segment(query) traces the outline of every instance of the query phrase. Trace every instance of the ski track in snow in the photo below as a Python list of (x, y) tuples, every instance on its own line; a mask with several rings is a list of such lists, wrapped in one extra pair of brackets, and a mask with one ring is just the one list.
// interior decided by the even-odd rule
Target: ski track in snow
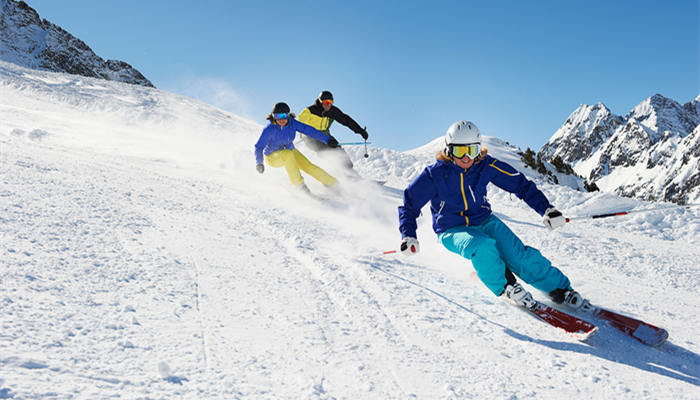
[[(399, 245), (396, 214), (400, 191), (367, 183), (347, 184), (348, 200), (318, 204), (280, 190), (286, 179), (279, 169), (258, 176), (254, 171), (240, 172), (236, 163), (217, 168), (66, 144), (49, 124), (36, 131), (33, 125), (0, 129), (0, 398), (79, 398), (404, 399), (539, 398), (697, 399), (700, 391), (699, 303), (694, 293), (698, 283), (697, 212), (675, 211), (664, 216), (626, 217), (613, 221), (572, 223), (555, 233), (544, 229), (538, 216), (518, 199), (491, 188), (493, 210), (529, 245), (536, 247), (569, 275), (576, 288), (595, 302), (668, 328), (671, 339), (660, 349), (648, 348), (606, 326), (587, 343), (580, 343), (493, 296), (473, 276), (471, 265), (435, 243), (427, 207), (419, 224), (422, 253), (412, 258), (380, 253)], [(559, 208), (575, 210), (604, 198), (547, 185), (542, 187)], [(360, 150), (349, 151), (361, 172), (365, 166)], [(99, 101), (119, 112), (126, 106), (103, 99)], [(124, 92), (119, 101), (132, 102), (128, 88)], [(50, 117), (68, 126), (58, 113)], [(77, 107), (95, 107), (87, 100)], [(48, 90), (53, 101), (62, 96)]]
[[(655, 397), (661, 389), (652, 382), (677, 382), (665, 391), (673, 398), (689, 398), (698, 384), (696, 345), (681, 316), (654, 306), (658, 301), (691, 310), (695, 305), (672, 294), (688, 291), (688, 279), (649, 281), (651, 277), (672, 275), (667, 260), (652, 251), (664, 244), (675, 254), (684, 255), (682, 243), (660, 241), (650, 246), (635, 245), (639, 239), (596, 228), (590, 234), (562, 233), (566, 240), (552, 238), (545, 229), (516, 217), (504, 217), (524, 240), (562, 258), (561, 266), (594, 298), (605, 298), (606, 289), (623, 290), (616, 297), (623, 298), (643, 286), (651, 296), (616, 305), (621, 309), (661, 323), (671, 331), (671, 342), (661, 350), (644, 348), (607, 329), (588, 344), (576, 343), (488, 294), (470, 275), (468, 264), (448, 275), (420, 257), (409, 259), (358, 254), (341, 244), (357, 242), (357, 232), (344, 232), (329, 221), (337, 211), (331, 208), (310, 216), (271, 202), (261, 206), (260, 198), (242, 193), (222, 175), (211, 181), (179, 176), (172, 165), (126, 158), (112, 158), (11, 140), (3, 142), (14, 151), (3, 154), (3, 198), (9, 200), (3, 214), (4, 242), (9, 243), (3, 280), (3, 344), (0, 366), (18, 382), (31, 382), (31, 394), (60, 397), (71, 394), (51, 392), (57, 379), (82, 397), (107, 397), (121, 392), (141, 396), (157, 393), (196, 397), (285, 398), (467, 398), (490, 392), (520, 399), (524, 387), (532, 392), (525, 397), (546, 397), (554, 394)], [(657, 378), (632, 386), (616, 376), (629, 367)], [(630, 271), (610, 268), (613, 263), (629, 264), (629, 253), (652, 261)], [(692, 266), (693, 252), (674, 259), (682, 265)], [(20, 193), (32, 193), (21, 204), (11, 201)], [(527, 367), (525, 376), (507, 371)], [(603, 255), (587, 263), (595, 249)], [(593, 263), (601, 274), (587, 272)], [(627, 287), (618, 282), (632, 279)]]

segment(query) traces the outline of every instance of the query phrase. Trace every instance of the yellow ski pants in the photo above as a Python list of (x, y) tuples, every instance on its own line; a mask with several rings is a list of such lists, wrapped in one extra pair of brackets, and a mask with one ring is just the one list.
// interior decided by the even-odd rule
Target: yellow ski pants
[(265, 159), (270, 166), (277, 168), (284, 166), (292, 185), (297, 186), (301, 185), (304, 181), (300, 171), (301, 169), (322, 183), (327, 186), (333, 186), (338, 182), (333, 176), (329, 175), (326, 171), (310, 162), (301, 152), (296, 149), (288, 150), (285, 149), (274, 152), (266, 156)]

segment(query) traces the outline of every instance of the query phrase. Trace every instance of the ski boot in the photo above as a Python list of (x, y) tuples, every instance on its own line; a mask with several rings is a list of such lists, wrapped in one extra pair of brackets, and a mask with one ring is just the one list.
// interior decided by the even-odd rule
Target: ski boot
[(566, 306), (575, 311), (587, 312), (591, 310), (591, 306), (588, 300), (584, 299), (579, 293), (572, 289), (556, 289), (548, 294), (554, 303), (558, 304), (562, 304)]
[(537, 303), (532, 297), (530, 293), (523, 288), (519, 283), (505, 285), (505, 289), (503, 293), (505, 296), (507, 298), (517, 305), (530, 309), (534, 308)]

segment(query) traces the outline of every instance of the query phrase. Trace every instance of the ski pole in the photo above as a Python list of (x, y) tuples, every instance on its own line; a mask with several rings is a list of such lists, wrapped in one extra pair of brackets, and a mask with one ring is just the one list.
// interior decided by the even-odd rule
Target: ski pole
[[(365, 151), (364, 157), (367, 158), (369, 157), (367, 149), (367, 139), (364, 139), (364, 143)], [(365, 133), (366, 131), (366, 126), (365, 128)]]
[(609, 213), (585, 216), (578, 216), (566, 218), (566, 223), (574, 220), (591, 219), (595, 219), (626, 215), (632, 213), (649, 212), (661, 210), (682, 208), (686, 208), (700, 206), (700, 204), (688, 204), (690, 205), (674, 206), (660, 207), (648, 209), (638, 210), (631, 210)]
[(384, 255), (397, 253), (397, 250), (387, 250), (389, 251), (384, 251), (382, 254)]
[(337, 144), (340, 145), (359, 145), (366, 144), (370, 144), (373, 142), (344, 142), (342, 143)]

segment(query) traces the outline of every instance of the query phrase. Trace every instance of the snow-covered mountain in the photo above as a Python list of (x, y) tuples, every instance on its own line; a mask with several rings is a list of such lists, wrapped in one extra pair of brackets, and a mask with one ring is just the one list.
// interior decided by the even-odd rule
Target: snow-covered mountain
[[(389, 178), (390, 188), (367, 182), (342, 181), (346, 199), (320, 203), (291, 192), (283, 169), (267, 168), (263, 175), (256, 173), (253, 146), (263, 126), (189, 98), (150, 88), (66, 74), (33, 70), (0, 61), (0, 399), (134, 398), (183, 399), (608, 399), (696, 399), (700, 382), (700, 301), (696, 294), (700, 281), (700, 210), (677, 208), (601, 220), (580, 220), (551, 233), (522, 201), (494, 187), (488, 197), (495, 211), (526, 244), (537, 248), (569, 276), (577, 289), (596, 302), (665, 327), (671, 336), (661, 348), (648, 348), (606, 326), (588, 342), (582, 344), (495, 297), (474, 276), (470, 263), (440, 247), (432, 232), (427, 207), (419, 221), (420, 254), (409, 258), (381, 253), (399, 246), (397, 207), (407, 181), (434, 159), (433, 143), (407, 153), (375, 148), (347, 147), (359, 171), (373, 178)], [(581, 192), (532, 176), (553, 203), (569, 216), (633, 209), (639, 212), (656, 204), (609, 194)], [(491, 137), (488, 151), (516, 164), (517, 152)], [(308, 178), (310, 189), (321, 192), (323, 188)], [(311, 152), (308, 159), (331, 168)]]
[[(444, 137), (440, 136), (424, 145), (412, 150), (401, 152), (389, 149), (372, 149), (372, 157), (363, 161), (364, 149), (362, 146), (347, 147), (346, 150), (359, 160), (363, 160), (356, 168), (365, 176), (393, 185), (400, 186), (414, 179), (428, 165), (434, 162), (436, 154), (444, 148)], [(562, 172), (558, 172), (555, 167), (548, 162), (542, 161), (546, 170), (545, 175), (531, 168), (523, 162), (521, 149), (497, 138), (482, 134), (483, 146), (487, 148), (490, 155), (511, 165), (522, 172), (529, 178), (536, 181), (555, 183), (579, 190), (584, 191), (584, 180), (579, 177)]]
[(37, 12), (23, 1), (9, 0), (0, 0), (0, 60), (8, 61), (29, 68), (61, 72), (122, 82), (144, 86), (153, 87), (152, 83), (138, 71), (124, 61), (114, 60), (105, 60), (98, 56), (82, 41), (60, 27), (40, 17)]
[(563, 125), (540, 150), (544, 157), (550, 159), (558, 156), (573, 166), (577, 173), (594, 182), (601, 190), (629, 197), (685, 203), (700, 202), (700, 135), (697, 130), (700, 123), (700, 97), (683, 105), (659, 94), (646, 99), (623, 117), (613, 114), (602, 102), (592, 106), (582, 104), (569, 116)]

